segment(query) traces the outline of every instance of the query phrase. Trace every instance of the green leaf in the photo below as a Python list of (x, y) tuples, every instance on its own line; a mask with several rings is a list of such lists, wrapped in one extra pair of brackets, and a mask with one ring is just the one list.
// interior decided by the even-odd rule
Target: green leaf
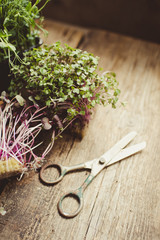
[(46, 106), (50, 107), (51, 104), (51, 100), (47, 100), (46, 102)]
[(76, 88), (72, 90), (74, 91), (72, 92), (79, 94), (80, 90), (78, 88)]
[(47, 73), (46, 69), (42, 68), (40, 68), (40, 72), (43, 76), (44, 75)]
[(82, 115), (85, 115), (85, 111), (80, 111), (81, 116)]
[(15, 97), (18, 102), (20, 105), (21, 106), (25, 106), (23, 105), (27, 102), (26, 101), (21, 95), (16, 95)]
[(36, 100), (40, 100), (42, 98), (38, 95), (36, 95), (35, 98)]
[(120, 94), (120, 90), (118, 89), (116, 89), (114, 93), (114, 96), (118, 96)]

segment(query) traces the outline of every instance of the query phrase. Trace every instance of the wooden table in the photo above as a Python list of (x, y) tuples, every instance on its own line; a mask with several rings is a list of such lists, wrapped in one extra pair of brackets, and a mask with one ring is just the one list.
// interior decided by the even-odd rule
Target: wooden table
[(0, 240), (69, 240), (73, 239), (78, 240), (160, 240), (160, 149), (159, 145), (160, 135), (160, 45), (135, 39), (105, 31), (90, 29), (83, 29), (46, 20), (45, 25), (49, 32), (48, 38), (46, 42), (51, 43), (58, 40), (67, 43), (73, 47), (77, 47), (100, 56), (100, 66), (107, 70), (116, 71), (121, 91), (120, 101), (127, 101), (126, 107), (119, 107), (115, 110), (110, 107), (105, 108), (101, 106), (97, 106), (88, 127), (86, 127), (85, 135), (81, 141), (71, 136), (65, 134), (63, 139), (57, 140), (51, 152), (48, 156), (48, 161), (56, 161), (65, 165), (77, 164), (97, 157), (112, 146), (122, 137), (130, 131), (137, 131), (138, 135), (133, 142), (133, 144), (144, 140), (148, 143), (146, 149), (122, 162), (113, 165), (108, 168), (103, 170), (86, 190), (84, 196), (84, 207), (80, 214), (76, 217), (72, 219), (65, 219), (60, 216), (57, 211), (57, 202), (64, 191), (76, 188), (83, 182), (88, 173), (82, 171), (78, 173), (72, 173), (67, 175), (62, 182), (57, 185), (48, 187), (40, 183), (38, 173), (31, 173), (18, 182), (16, 179), (1, 181), (1, 188), (0, 207), (4, 207), (6, 214), (0, 217)]

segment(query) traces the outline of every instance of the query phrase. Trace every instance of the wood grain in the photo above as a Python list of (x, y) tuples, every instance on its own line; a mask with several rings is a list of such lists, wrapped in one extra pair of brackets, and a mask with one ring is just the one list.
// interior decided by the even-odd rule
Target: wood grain
[(113, 165), (102, 171), (84, 193), (84, 207), (80, 214), (76, 217), (72, 219), (65, 219), (60, 216), (57, 211), (57, 203), (63, 192), (77, 188), (85, 179), (88, 173), (83, 171), (69, 174), (65, 177), (63, 181), (53, 187), (45, 186), (39, 181), (38, 174), (32, 173), (19, 182), (15, 179), (8, 180), (6, 185), (1, 194), (1, 204), (7, 212), (5, 216), (0, 216), (0, 240), (10, 239), (37, 240), (68, 240), (72, 239), (83, 240), (160, 240), (160, 189), (159, 185), (160, 181), (160, 163), (159, 159), (160, 153), (159, 143), (160, 135), (160, 55), (160, 45), (134, 39), (105, 31), (80, 29), (67, 25), (62, 25), (56, 22), (46, 21), (46, 26), (49, 30), (49, 43), (59, 40), (64, 41), (75, 47), (78, 45), (81, 49), (86, 50), (100, 56), (100, 65), (106, 70), (112, 70), (116, 72), (120, 84), (121, 94), (121, 101), (127, 101), (126, 107), (118, 107), (115, 111), (109, 107), (105, 108), (101, 106), (96, 107), (91, 121), (86, 129), (84, 138), (80, 141), (68, 134), (64, 135), (63, 139), (57, 140), (51, 152), (48, 157), (48, 161), (55, 161), (67, 165), (77, 164), (94, 158), (99, 156), (105, 151), (111, 147), (122, 137), (129, 132), (133, 130), (139, 132), (132, 144), (146, 140), (147, 144), (146, 149), (122, 162)]

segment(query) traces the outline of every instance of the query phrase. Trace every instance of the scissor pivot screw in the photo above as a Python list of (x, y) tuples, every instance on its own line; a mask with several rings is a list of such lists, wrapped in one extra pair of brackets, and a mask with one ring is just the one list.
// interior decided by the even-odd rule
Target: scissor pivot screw
[(104, 164), (105, 162), (105, 158), (100, 158), (99, 162), (100, 164)]

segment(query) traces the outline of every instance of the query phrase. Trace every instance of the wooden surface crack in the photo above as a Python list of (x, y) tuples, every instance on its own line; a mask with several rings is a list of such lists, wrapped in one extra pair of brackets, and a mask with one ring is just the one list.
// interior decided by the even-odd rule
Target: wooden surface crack
[[(99, 186), (97, 190), (96, 196), (95, 196), (93, 205), (90, 212), (88, 219), (89, 219), (88, 226), (85, 234), (85, 238), (87, 238), (88, 233), (90, 229), (91, 228), (89, 227), (94, 228), (95, 232), (97, 231), (96, 227), (92, 227), (91, 225), (92, 221), (92, 219), (94, 216), (94, 212), (96, 205), (99, 194), (99, 189), (100, 191), (103, 181), (104, 177), (104, 173), (100, 181)], [(97, 218), (97, 223), (99, 218), (100, 214), (101, 215), (100, 213), (102, 212), (99, 212)], [(96, 181), (96, 179), (93, 180)], [(95, 190), (94, 188), (93, 192)], [(96, 226), (98, 225), (96, 224), (95, 224)], [(101, 173), (102, 175), (102, 172)]]

